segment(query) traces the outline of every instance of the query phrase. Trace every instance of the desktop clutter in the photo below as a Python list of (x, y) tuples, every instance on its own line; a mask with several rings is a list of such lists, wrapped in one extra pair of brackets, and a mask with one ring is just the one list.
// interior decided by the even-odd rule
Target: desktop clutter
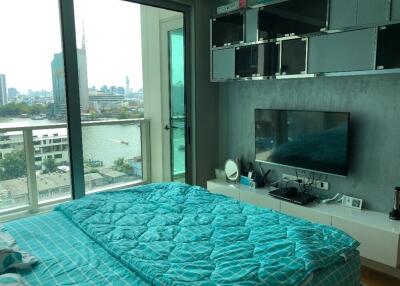
[[(254, 188), (262, 188), (267, 186), (274, 187), (283, 181), (279, 180), (275, 182), (270, 182), (268, 177), (271, 172), (271, 169), (265, 171), (259, 163), (257, 170), (251, 162), (246, 163), (238, 159), (230, 159), (226, 161), (224, 170), (225, 178), (229, 181), (237, 183)], [(315, 200), (315, 196), (309, 193), (310, 189), (310, 184), (304, 184), (303, 180), (298, 179), (296, 180), (289, 180), (284, 182), (284, 187), (279, 187), (269, 192), (270, 195), (283, 200), (300, 205), (305, 205)], [(223, 173), (216, 170), (216, 178), (221, 177)], [(296, 187), (292, 185), (296, 183)]]
[[(363, 203), (362, 199), (356, 198), (338, 193), (334, 196), (330, 198), (316, 196), (314, 193), (315, 189), (322, 182), (315, 179), (315, 175), (312, 171), (309, 174), (301, 173), (302, 177), (296, 170), (296, 176), (292, 176), (284, 175), (283, 178), (276, 181), (271, 180), (271, 168), (265, 171), (261, 165), (256, 163), (257, 167), (251, 162), (246, 162), (237, 158), (227, 160), (225, 164), (224, 170), (218, 169), (215, 170), (216, 179), (227, 180), (234, 183), (238, 183), (253, 188), (275, 187), (269, 194), (279, 199), (300, 205), (306, 205), (312, 202), (316, 201), (327, 204), (338, 203), (346, 207), (357, 209), (362, 209)], [(400, 188), (398, 188), (399, 192), (395, 193), (395, 202), (393, 210), (389, 216), (393, 219), (400, 218)]]
[(255, 188), (262, 188), (270, 184), (268, 181), (268, 175), (270, 174), (271, 170), (264, 171), (260, 165), (259, 167), (259, 171), (256, 171), (252, 163), (244, 163), (239, 159), (228, 159), (225, 164), (224, 170), (218, 169), (215, 170), (215, 175), (217, 179), (226, 180)]

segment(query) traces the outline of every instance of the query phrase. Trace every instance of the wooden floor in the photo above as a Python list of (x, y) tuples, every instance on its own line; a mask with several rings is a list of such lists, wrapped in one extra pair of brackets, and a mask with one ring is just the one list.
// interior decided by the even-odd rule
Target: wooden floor
[(387, 275), (368, 268), (363, 266), (362, 269), (362, 282), (366, 284), (366, 286), (400, 286), (400, 280)]

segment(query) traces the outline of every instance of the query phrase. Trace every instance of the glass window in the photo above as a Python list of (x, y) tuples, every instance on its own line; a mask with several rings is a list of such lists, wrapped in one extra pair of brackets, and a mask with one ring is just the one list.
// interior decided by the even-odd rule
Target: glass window
[[(82, 114), (82, 125), (83, 149), (86, 191), (95, 191), (119, 185), (123, 183), (133, 183), (142, 179), (141, 131), (140, 124), (120, 122), (117, 120), (143, 118), (143, 99), (141, 35), (140, 5), (118, 0), (74, 0), (75, 11), (81, 106)], [(113, 124), (100, 124), (85, 126), (85, 122), (114, 120)]]
[[(60, 27), (59, 6), (57, 0), (42, 0), (38, 1), (24, 0), (1, 0), (0, 5), (0, 33), (1, 37), (0, 54), (0, 132), (3, 143), (0, 147), (3, 156), (0, 160), (0, 210), (29, 204), (26, 157), (31, 157), (35, 163), (35, 170), (30, 170), (36, 173), (39, 204), (45, 201), (55, 199), (59, 197), (57, 190), (62, 189), (64, 194), (71, 196), (70, 178), (69, 169), (61, 173), (58, 167), (69, 166), (68, 148), (63, 151), (62, 158), (53, 158), (55, 145), (59, 144), (48, 140), (48, 144), (43, 138), (51, 138), (55, 141), (67, 137), (67, 130), (65, 110), (65, 81)], [(34, 147), (32, 154), (24, 149), (25, 140), (32, 140)], [(50, 126), (56, 123), (65, 123), (65, 128), (61, 132)], [(8, 131), (7, 127), (22, 127), (17, 131)], [(63, 176), (62, 185), (59, 178), (60, 174)]]

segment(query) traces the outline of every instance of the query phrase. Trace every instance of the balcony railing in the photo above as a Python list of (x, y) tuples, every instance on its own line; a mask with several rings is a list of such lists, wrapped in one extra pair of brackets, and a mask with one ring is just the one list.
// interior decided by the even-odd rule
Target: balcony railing
[[(62, 131), (57, 136), (65, 139), (67, 132), (67, 123), (56, 124), (0, 128), (0, 133), (5, 141), (4, 144), (8, 141), (12, 142), (12, 147), (0, 150), (1, 155), (0, 159), (4, 159), (10, 152), (24, 152), (25, 166), (26, 174), (13, 177), (0, 178), (0, 215), (22, 212), (36, 213), (43, 207), (71, 199), (71, 189), (69, 169), (69, 151), (61, 146), (68, 143), (61, 139), (58, 147), (53, 143), (49, 144), (49, 137), (45, 135), (51, 133), (54, 140), (54, 130)], [(101, 191), (118, 189), (148, 182), (150, 173), (150, 121), (143, 119), (129, 119), (125, 120), (90, 121), (82, 122), (83, 151), (85, 160), (85, 185), (86, 194)]]

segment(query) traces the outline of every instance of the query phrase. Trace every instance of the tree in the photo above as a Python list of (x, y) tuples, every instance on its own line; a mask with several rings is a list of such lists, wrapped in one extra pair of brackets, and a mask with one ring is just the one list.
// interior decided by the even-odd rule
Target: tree
[(44, 168), (43, 173), (47, 174), (48, 173), (52, 173), (57, 171), (57, 165), (54, 159), (52, 158), (45, 158), (47, 159), (43, 160), (43, 166)]
[(30, 106), (28, 104), (24, 103), (10, 103), (3, 106), (0, 106), (0, 116), (3, 117), (14, 117), (19, 116), (23, 114), (35, 115), (44, 113), (48, 113), (50, 106), (45, 105), (37, 104)]
[(15, 150), (10, 153), (4, 155), (4, 157), (0, 162), (0, 180), (7, 180), (27, 176), (26, 169), (25, 152), (22, 150)]
[(122, 158), (118, 158), (118, 159), (114, 161), (114, 168), (118, 171), (122, 172), (129, 175), (133, 173), (133, 167), (129, 164)]
[(29, 112), (28, 110), (29, 115), (35, 115), (48, 113), (47, 112), (48, 107), (46, 105), (36, 104), (35, 105), (29, 106)]

